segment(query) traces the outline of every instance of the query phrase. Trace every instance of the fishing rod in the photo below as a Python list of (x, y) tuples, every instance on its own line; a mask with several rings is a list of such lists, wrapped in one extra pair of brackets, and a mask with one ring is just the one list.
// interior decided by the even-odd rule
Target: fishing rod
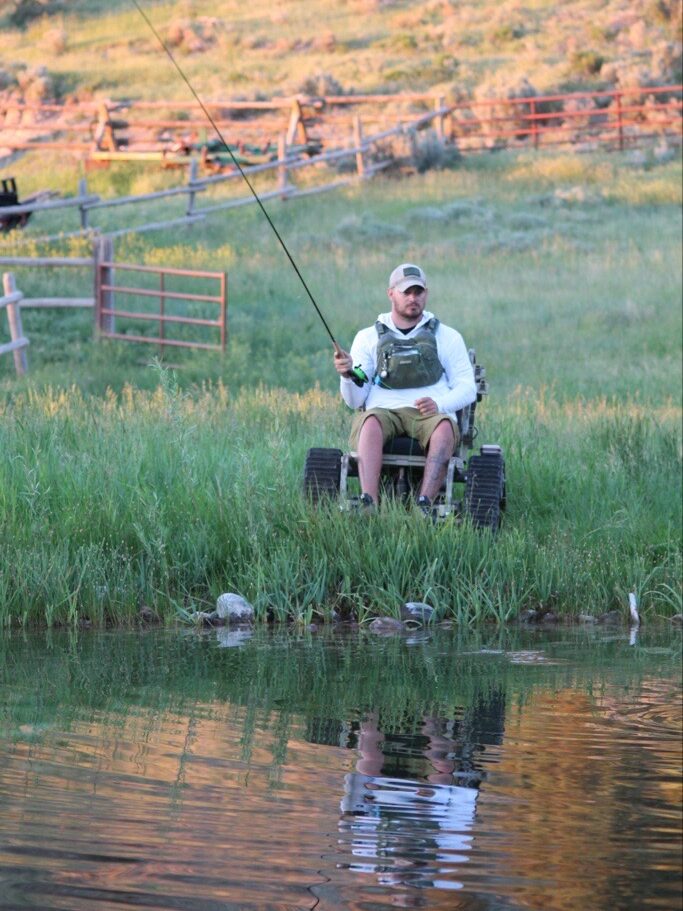
[[(254, 187), (221, 132), (215, 120), (180, 66), (166, 43), (161, 37), (153, 24), (137, 0), (131, 0), (195, 99), (220, 140), (227, 150), (233, 163), (244, 180), (292, 266), (334, 346), (336, 356), (341, 356), (344, 352), (336, 340), (315, 299), (287, 246), (268, 213)], [(351, 377), (358, 385), (362, 385), (367, 379), (361, 368), (352, 368)]]

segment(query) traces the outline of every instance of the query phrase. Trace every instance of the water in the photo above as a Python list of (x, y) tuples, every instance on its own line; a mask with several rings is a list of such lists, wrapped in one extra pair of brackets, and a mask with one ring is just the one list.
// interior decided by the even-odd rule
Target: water
[(461, 638), (453, 632), (383, 638), (356, 632), (348, 635), (187, 633), (165, 632), (0, 637), (0, 908), (84, 911), (130, 908), (211, 911), (215, 909), (460, 909), (466, 911), (681, 908), (681, 688), (680, 633), (645, 631), (632, 643), (623, 631), (487, 632)]

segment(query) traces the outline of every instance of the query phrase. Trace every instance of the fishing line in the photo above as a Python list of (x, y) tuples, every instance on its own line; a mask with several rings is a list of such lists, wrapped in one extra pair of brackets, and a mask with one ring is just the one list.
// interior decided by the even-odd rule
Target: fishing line
[(137, 0), (131, 0), (165, 52), (197, 102), (222, 143), (226, 148), (235, 166), (244, 180), (280, 244), (307, 294), (326, 330), (337, 352), (341, 350), (297, 265), (249, 179), (221, 132), (214, 119), (171, 52), (142, 8)]

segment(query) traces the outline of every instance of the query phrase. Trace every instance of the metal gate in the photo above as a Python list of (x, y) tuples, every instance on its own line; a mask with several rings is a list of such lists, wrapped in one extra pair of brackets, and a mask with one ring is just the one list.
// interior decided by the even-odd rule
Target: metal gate
[[(163, 348), (167, 346), (193, 348), (225, 352), (227, 336), (227, 275), (223, 272), (154, 267), (114, 262), (112, 255), (101, 259), (96, 266), (96, 326), (100, 338), (155, 344)], [(218, 331), (218, 341), (214, 342), (184, 338), (169, 337), (167, 329), (182, 326), (203, 327)], [(219, 311), (216, 319), (168, 311), (171, 304), (177, 310), (181, 303), (215, 305)], [(158, 326), (157, 335), (146, 335), (128, 331), (119, 331), (121, 320), (156, 322)], [(211, 294), (168, 287), (180, 276), (191, 285), (200, 279), (203, 285), (217, 283), (216, 293)], [(142, 299), (149, 302), (158, 301), (158, 310), (136, 310), (131, 307), (120, 307), (119, 302), (122, 297), (129, 299)], [(117, 284), (115, 272), (137, 273), (141, 276), (159, 276), (153, 287), (139, 279), (123, 284)]]

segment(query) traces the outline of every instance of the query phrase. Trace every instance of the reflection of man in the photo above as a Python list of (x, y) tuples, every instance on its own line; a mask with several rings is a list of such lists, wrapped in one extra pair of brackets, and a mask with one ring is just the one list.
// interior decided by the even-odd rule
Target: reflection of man
[(478, 792), (476, 785), (463, 787), (455, 784), (457, 743), (443, 734), (444, 724), (440, 719), (429, 717), (422, 718), (419, 740), (422, 771), (426, 773), (419, 778), (387, 776), (387, 752), (384, 735), (379, 730), (377, 716), (371, 713), (360, 726), (356, 770), (345, 777), (345, 794), (341, 802), (340, 834), (350, 836), (350, 850), (355, 859), (349, 867), (357, 872), (374, 873), (382, 884), (409, 884), (446, 889), (459, 889), (463, 884), (452, 878), (455, 866), (466, 862), (471, 845)]

